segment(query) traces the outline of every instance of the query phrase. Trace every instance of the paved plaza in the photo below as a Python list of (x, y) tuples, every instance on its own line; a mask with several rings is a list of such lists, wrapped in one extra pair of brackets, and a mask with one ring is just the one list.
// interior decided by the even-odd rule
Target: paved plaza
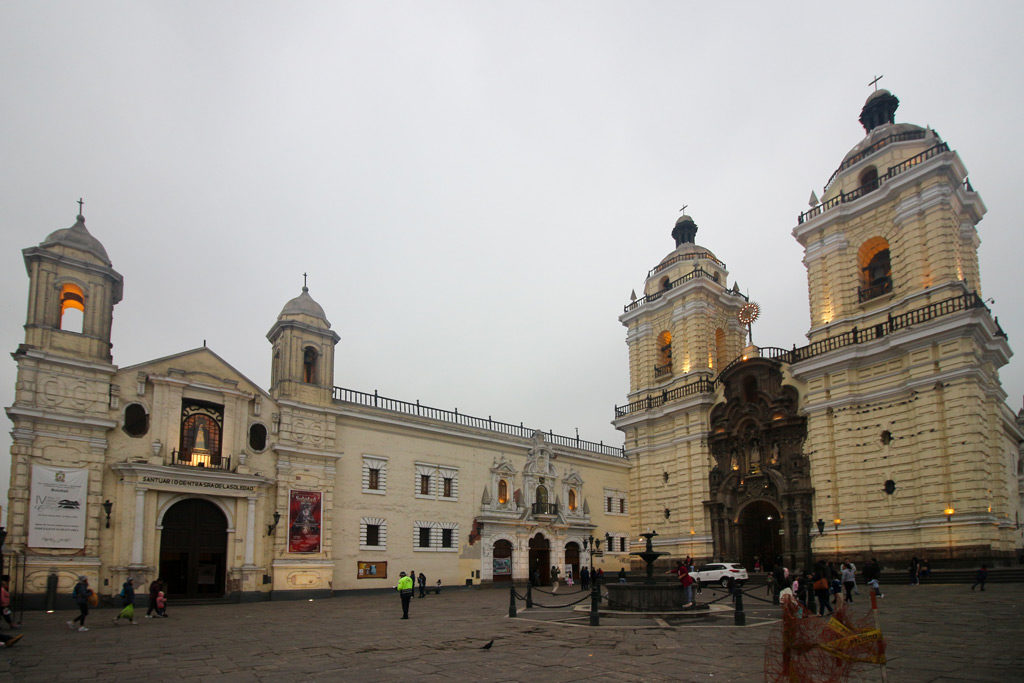
[[(138, 619), (139, 626), (111, 624), (115, 609), (93, 609), (87, 633), (70, 632), (64, 623), (76, 613), (25, 613), (23, 638), (15, 647), (0, 650), (0, 679), (18, 681), (101, 680), (179, 680), (238, 681), (357, 680), (571, 681), (584, 680), (639, 681), (758, 681), (763, 677), (765, 647), (772, 629), (778, 629), (778, 608), (747, 598), (747, 626), (735, 627), (731, 611), (708, 620), (690, 621), (602, 618), (600, 627), (588, 627), (586, 615), (566, 609), (520, 609), (518, 619), (508, 619), (509, 591), (489, 588), (459, 588), (413, 600), (410, 621), (401, 621), (399, 596), (392, 594), (361, 594), (307, 602), (282, 601), (236, 605), (169, 605), (169, 619)], [(970, 592), (968, 585), (886, 586), (880, 617), (888, 643), (889, 681), (1021, 681), (1024, 659), (1024, 584), (990, 584), (986, 592)], [(583, 594), (533, 595), (544, 604), (563, 604)], [(865, 665), (852, 680), (880, 681), (878, 668)], [(869, 602), (863, 588), (855, 608), (866, 611)]]

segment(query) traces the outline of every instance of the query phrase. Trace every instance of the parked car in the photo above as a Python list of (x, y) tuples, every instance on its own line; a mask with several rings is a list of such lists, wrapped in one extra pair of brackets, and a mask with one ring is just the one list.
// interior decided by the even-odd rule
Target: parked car
[(716, 582), (720, 583), (723, 587), (727, 585), (729, 578), (733, 578), (736, 582), (741, 583), (747, 581), (748, 577), (747, 571), (741, 564), (735, 563), (710, 563), (699, 567), (693, 574), (693, 577), (702, 583), (712, 583)]

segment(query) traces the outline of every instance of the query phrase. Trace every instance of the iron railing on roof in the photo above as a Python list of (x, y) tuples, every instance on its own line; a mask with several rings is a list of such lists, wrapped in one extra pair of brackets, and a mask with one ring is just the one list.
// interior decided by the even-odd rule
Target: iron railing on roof
[(843, 161), (841, 164), (830, 177), (825, 185), (826, 192), (841, 171), (852, 166), (886, 146), (892, 143), (913, 140), (924, 139), (926, 135), (926, 131), (912, 131), (891, 135), (877, 141), (867, 148)]
[(526, 426), (522, 422), (517, 425), (494, 420), (490, 417), (482, 418), (461, 413), (457, 410), (447, 410), (426, 406), (417, 401), (415, 403), (382, 396), (376, 391), (370, 393), (339, 387), (333, 387), (332, 396), (334, 401), (345, 402), (452, 424), (499, 433), (529, 440), (537, 430), (542, 432), (547, 443), (620, 458), (626, 458), (623, 448), (592, 441), (545, 432)]
[[(716, 273), (710, 273), (698, 266), (695, 269), (680, 277), (667, 283), (664, 288), (645, 296), (635, 300), (624, 306), (624, 312), (629, 312), (647, 303), (655, 301), (659, 299), (672, 289), (685, 282), (699, 278), (703, 278), (711, 280), (715, 282), (720, 282), (720, 276)], [(723, 284), (726, 294), (735, 295), (747, 299), (746, 296), (735, 290), (725, 289)]]
[(702, 252), (698, 251), (679, 254), (668, 259), (659, 264), (649, 271), (648, 278), (668, 268), (677, 263), (687, 260), (709, 260), (726, 269), (726, 264), (715, 257), (708, 252)]

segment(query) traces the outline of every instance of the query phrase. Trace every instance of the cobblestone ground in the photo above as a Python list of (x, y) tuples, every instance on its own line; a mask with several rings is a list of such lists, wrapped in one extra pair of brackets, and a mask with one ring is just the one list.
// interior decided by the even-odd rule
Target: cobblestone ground
[[(580, 680), (643, 681), (755, 681), (763, 678), (765, 647), (772, 629), (779, 629), (778, 608), (747, 598), (747, 626), (734, 627), (732, 612), (694, 622), (602, 617), (600, 627), (590, 627), (586, 616), (566, 609), (519, 608), (519, 618), (508, 619), (509, 593), (501, 589), (453, 589), (413, 601), (410, 621), (401, 620), (399, 598), (390, 594), (348, 596), (310, 602), (285, 601), (236, 605), (170, 606), (168, 619), (138, 619), (140, 625), (112, 625), (114, 609), (93, 609), (87, 633), (70, 632), (64, 624), (74, 613), (25, 613), (24, 638), (12, 648), (0, 649), (0, 679), (20, 681), (96, 680), (192, 680), (227, 681), (359, 680), (573, 681)], [(966, 585), (888, 586), (879, 617), (888, 643), (889, 681), (1021, 681), (1024, 652), (1024, 584), (996, 584), (973, 594)], [(539, 604), (563, 604), (583, 594), (536, 595)], [(878, 667), (859, 668), (853, 680), (880, 681)], [(863, 590), (853, 608), (866, 611), (869, 603)]]

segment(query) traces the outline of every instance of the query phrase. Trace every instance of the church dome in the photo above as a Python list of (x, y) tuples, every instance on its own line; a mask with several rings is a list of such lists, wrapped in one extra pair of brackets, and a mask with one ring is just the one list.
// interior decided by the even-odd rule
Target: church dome
[(302, 291), (299, 296), (292, 299), (286, 303), (278, 317), (279, 319), (286, 316), (299, 315), (305, 315), (319, 319), (330, 325), (323, 309), (308, 293), (308, 287), (303, 286)]
[(59, 246), (87, 253), (97, 258), (106, 266), (112, 265), (103, 245), (86, 230), (84, 217), (79, 213), (75, 224), (68, 228), (56, 230), (46, 237), (46, 239), (39, 246), (45, 248)]

